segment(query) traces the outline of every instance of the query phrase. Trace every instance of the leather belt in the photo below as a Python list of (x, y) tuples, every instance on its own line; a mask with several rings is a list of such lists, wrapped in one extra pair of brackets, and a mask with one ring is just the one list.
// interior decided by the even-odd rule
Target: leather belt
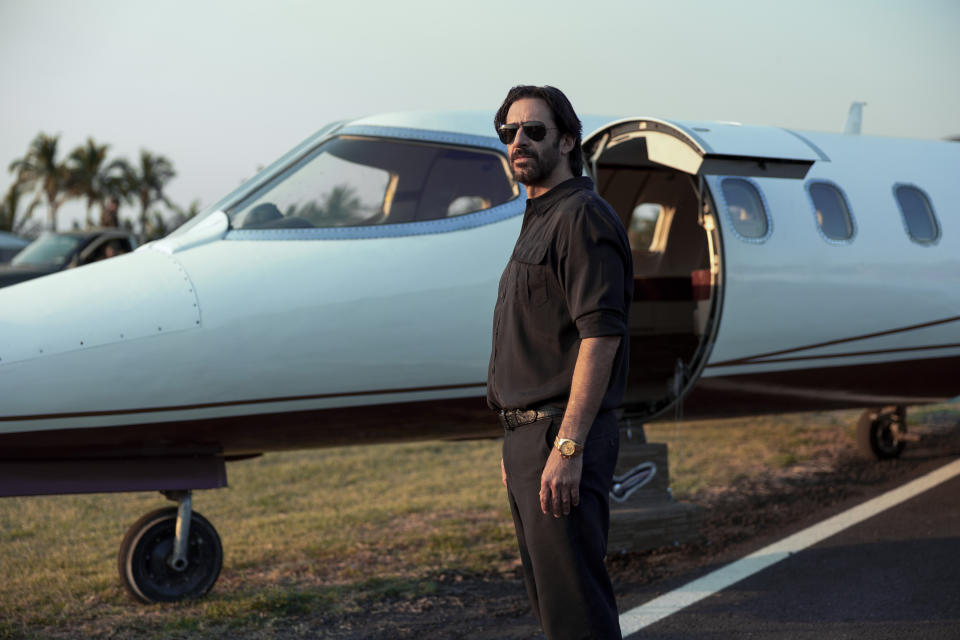
[(514, 429), (518, 427), (536, 422), (543, 419), (562, 416), (565, 408), (561, 406), (545, 405), (545, 406), (533, 409), (521, 409), (499, 410), (498, 415), (501, 423), (505, 429)]

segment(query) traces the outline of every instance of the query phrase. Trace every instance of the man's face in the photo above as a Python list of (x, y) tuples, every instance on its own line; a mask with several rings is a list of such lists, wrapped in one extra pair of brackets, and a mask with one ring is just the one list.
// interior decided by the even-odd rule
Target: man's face
[(531, 121), (542, 121), (548, 128), (546, 137), (537, 143), (527, 136), (522, 127), (517, 132), (515, 139), (508, 146), (508, 155), (512, 172), (517, 181), (528, 186), (538, 185), (551, 175), (561, 159), (559, 146), (560, 138), (550, 109), (544, 101), (537, 98), (521, 98), (512, 104), (507, 112), (506, 124), (518, 124)]

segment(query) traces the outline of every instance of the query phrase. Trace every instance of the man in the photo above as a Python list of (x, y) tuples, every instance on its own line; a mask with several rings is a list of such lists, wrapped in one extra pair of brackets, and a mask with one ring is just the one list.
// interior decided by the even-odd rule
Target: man
[(119, 227), (119, 220), (118, 216), (119, 204), (119, 199), (114, 196), (110, 196), (102, 206), (100, 220), (100, 226), (106, 228)]
[(502, 276), (495, 311), (487, 396), (489, 406), (498, 411), (505, 430), (501, 469), (513, 515), (528, 594), (535, 614), (549, 639), (621, 638), (616, 603), (604, 562), (609, 524), (609, 492), (618, 451), (618, 429), (614, 410), (621, 402), (626, 383), (628, 346), (628, 314), (632, 293), (632, 262), (626, 232), (617, 214), (595, 193), (591, 179), (582, 176), (581, 124), (564, 93), (553, 87), (518, 86), (511, 89), (493, 121), (502, 141), (507, 145), (509, 163), (515, 179), (526, 186), (528, 199), (521, 230), (512, 256)]
[(102, 259), (108, 259), (126, 253), (126, 249), (120, 240), (110, 240), (103, 248), (103, 252)]

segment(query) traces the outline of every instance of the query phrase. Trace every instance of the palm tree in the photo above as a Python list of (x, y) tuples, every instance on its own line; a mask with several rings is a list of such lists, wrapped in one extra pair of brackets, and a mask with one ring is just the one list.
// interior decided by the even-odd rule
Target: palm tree
[(18, 226), (16, 217), (20, 199), (23, 193), (21, 184), (14, 182), (10, 186), (0, 205), (0, 230), (14, 232)]
[(37, 192), (27, 211), (31, 213), (41, 197), (45, 195), (51, 231), (56, 229), (57, 211), (66, 199), (71, 196), (68, 183), (68, 172), (64, 163), (57, 161), (57, 150), (59, 135), (52, 136), (41, 132), (32, 141), (25, 156), (12, 162), (8, 170), (17, 174), (16, 181), (26, 191), (39, 187)]
[(363, 214), (363, 204), (355, 188), (348, 184), (340, 184), (333, 187), (324, 197), (322, 203), (311, 201), (303, 205), (292, 214), (308, 219), (318, 226), (343, 226), (357, 221)]
[(360, 215), (363, 205), (357, 193), (356, 189), (347, 184), (343, 184), (333, 187), (325, 199), (324, 205), (327, 216), (333, 219), (350, 220)]
[(69, 174), (69, 190), (75, 195), (86, 198), (86, 225), (89, 229), (93, 225), (91, 211), (95, 203), (102, 203), (105, 196), (105, 182), (107, 178), (106, 156), (109, 145), (97, 145), (92, 138), (88, 138), (86, 145), (78, 147), (72, 151), (67, 160), (67, 166)]
[(125, 202), (130, 204), (133, 194), (134, 170), (124, 158), (118, 158), (109, 163), (102, 173), (100, 208), (101, 210), (99, 222), (101, 226), (121, 226), (121, 221), (119, 217), (119, 210), (113, 211), (109, 217), (106, 211), (110, 199), (116, 199), (118, 205)]
[(202, 209), (200, 201), (195, 198), (186, 209), (165, 198), (164, 202), (168, 208), (167, 214), (172, 214), (167, 217), (160, 211), (156, 210), (152, 211), (149, 218), (146, 231), (141, 233), (143, 242), (159, 239), (164, 237), (198, 214)]
[(139, 167), (133, 167), (125, 163), (125, 170), (127, 186), (131, 195), (137, 198), (141, 207), (139, 232), (144, 235), (147, 231), (149, 210), (152, 205), (159, 201), (168, 202), (164, 192), (165, 185), (176, 175), (172, 164), (166, 157), (141, 149)]
[(146, 242), (162, 238), (166, 236), (170, 230), (169, 226), (166, 220), (160, 212), (155, 210), (148, 221), (147, 226), (145, 231), (141, 231), (142, 241)]

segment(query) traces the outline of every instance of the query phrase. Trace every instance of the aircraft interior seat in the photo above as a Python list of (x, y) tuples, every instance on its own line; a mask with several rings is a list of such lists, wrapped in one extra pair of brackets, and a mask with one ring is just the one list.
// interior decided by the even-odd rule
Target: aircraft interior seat
[(708, 248), (706, 233), (699, 224), (696, 213), (697, 203), (692, 197), (684, 197), (677, 202), (676, 212), (672, 219), (665, 247), (658, 265), (658, 275), (675, 276), (689, 279), (692, 270), (705, 267), (709, 264), (707, 256)]
[(601, 194), (619, 214), (625, 226), (630, 229), (632, 216), (637, 207), (643, 204), (659, 204), (662, 208), (661, 216), (666, 216), (657, 223), (668, 225), (663, 243), (652, 251), (648, 247), (632, 246), (635, 274), (657, 276), (689, 277), (691, 269), (707, 265), (707, 245), (705, 231), (699, 226), (697, 213), (698, 203), (696, 193), (687, 177), (679, 172), (645, 168), (612, 166), (601, 166), (599, 170), (600, 176)]
[(271, 229), (294, 228), (311, 228), (315, 226), (308, 220), (297, 216), (290, 216), (284, 217), (278, 207), (272, 202), (264, 202), (254, 207), (243, 216), (241, 224), (238, 228), (247, 229)]
[(423, 200), (419, 209), (417, 218), (421, 220), (443, 218), (447, 217), (449, 206), (456, 198), (459, 194), (458, 190), (453, 186), (448, 183), (441, 187), (424, 191), (423, 196)]
[[(665, 352), (675, 355), (652, 358), (672, 372), (677, 353), (687, 353), (686, 344), (691, 341), (694, 346), (704, 331), (711, 293), (708, 269), (705, 281), (702, 272), (708, 264), (708, 247), (705, 233), (698, 223), (696, 194), (687, 178), (677, 172), (635, 167), (608, 166), (600, 168), (601, 195), (615, 208), (628, 230), (635, 211), (642, 204), (660, 204), (661, 210), (657, 233), (667, 233), (655, 246), (631, 246), (634, 270), (634, 294), (630, 320), (630, 334), (641, 339), (679, 340), (683, 345), (671, 345)], [(631, 236), (631, 243), (638, 241)]]
[(658, 271), (658, 266), (660, 258), (660, 253), (652, 253), (645, 249), (640, 249), (634, 248), (631, 250), (633, 265), (633, 271), (635, 275), (642, 274), (656, 274)]
[(261, 228), (280, 229), (303, 228), (312, 228), (315, 226), (309, 220), (296, 216), (291, 216), (269, 221), (263, 223), (251, 225), (246, 223), (243, 228)]
[(242, 227), (245, 228), (261, 228), (273, 226), (274, 223), (282, 218), (282, 214), (276, 205), (271, 202), (264, 202), (252, 208), (244, 217)]
[(632, 335), (652, 334), (657, 335), (680, 333), (693, 333), (699, 335), (703, 333), (712, 295), (711, 273), (709, 269), (695, 269), (688, 277), (670, 276), (635, 276), (633, 298), (631, 309), (630, 326)]
[(514, 192), (511, 184), (499, 160), (491, 156), (472, 154), (465, 158), (457, 158), (452, 154), (442, 162), (438, 162), (430, 172), (421, 191), (423, 199), (420, 204), (417, 219), (421, 220), (441, 218), (472, 212), (452, 209), (451, 205), (458, 201), (462, 203), (468, 200), (481, 206), (472, 210), (479, 210), (504, 203), (513, 198)]
[(398, 189), (394, 195), (390, 208), (389, 214), (383, 222), (387, 224), (404, 223), (414, 221), (416, 217), (420, 192), (416, 190), (400, 190)]

